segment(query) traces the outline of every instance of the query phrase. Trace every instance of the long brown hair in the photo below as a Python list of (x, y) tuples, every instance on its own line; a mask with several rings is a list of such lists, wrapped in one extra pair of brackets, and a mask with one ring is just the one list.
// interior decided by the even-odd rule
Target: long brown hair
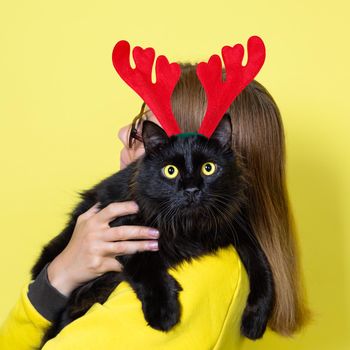
[[(281, 117), (278, 107), (270, 94), (261, 84), (253, 80), (240, 94), (231, 105), (228, 111), (232, 117), (233, 135), (233, 141), (232, 148), (239, 156), (248, 172), (249, 185), (246, 193), (249, 205), (248, 212), (248, 219), (271, 265), (274, 279), (276, 300), (269, 323), (270, 328), (281, 335), (290, 336), (304, 326), (309, 321), (311, 314), (307, 306), (300, 261), (300, 257), (294, 222), (286, 185), (285, 162), (285, 142), (284, 131)], [(172, 96), (172, 110), (183, 133), (198, 130), (206, 110), (207, 102), (205, 92), (196, 74), (196, 64), (180, 63), (182, 72)], [(222, 76), (225, 77), (225, 69)]]

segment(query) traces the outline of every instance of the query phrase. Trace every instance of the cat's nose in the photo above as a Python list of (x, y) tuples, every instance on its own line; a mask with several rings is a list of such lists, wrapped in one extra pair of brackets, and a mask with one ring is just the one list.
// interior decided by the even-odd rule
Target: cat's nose
[(190, 187), (192, 188), (188, 188), (184, 189), (184, 196), (189, 198), (190, 199), (196, 198), (198, 195), (200, 191), (197, 187)]
[(185, 192), (192, 193), (198, 192), (200, 190), (196, 187), (190, 187), (192, 188), (187, 188), (186, 187)]

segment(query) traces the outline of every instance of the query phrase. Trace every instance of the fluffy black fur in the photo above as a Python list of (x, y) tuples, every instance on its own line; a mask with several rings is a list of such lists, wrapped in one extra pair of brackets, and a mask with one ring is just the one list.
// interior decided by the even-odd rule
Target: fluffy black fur
[[(122, 280), (128, 281), (141, 301), (145, 319), (151, 327), (163, 331), (167, 331), (180, 321), (181, 309), (178, 298), (179, 293), (182, 289), (179, 283), (167, 272), (168, 268), (207, 254), (215, 254), (218, 248), (234, 245), (247, 271), (250, 282), (250, 291), (241, 324), (241, 333), (251, 339), (258, 339), (264, 334), (274, 301), (274, 288), (271, 270), (266, 257), (259, 245), (245, 217), (245, 202), (244, 191), (246, 184), (243, 174), (231, 146), (232, 127), (229, 115), (225, 115), (215, 131), (209, 139), (201, 135), (191, 135), (186, 137), (174, 136), (168, 137), (162, 128), (149, 121), (145, 121), (143, 127), (143, 136), (146, 154), (124, 169), (103, 180), (92, 188), (79, 193), (82, 199), (72, 212), (64, 230), (44, 247), (40, 256), (31, 271), (34, 280), (46, 263), (52, 261), (67, 245), (74, 230), (77, 218), (97, 202), (101, 203), (99, 207), (103, 208), (112, 202), (135, 200), (141, 208), (137, 214), (123, 216), (110, 222), (111, 227), (123, 225), (138, 225), (156, 227), (160, 230), (159, 251), (139, 252), (135, 254), (116, 257), (124, 266), (123, 272), (108, 272), (74, 290), (69, 298), (67, 307), (57, 318), (44, 336), (41, 347), (69, 323), (81, 316), (96, 302), (104, 303), (111, 293)], [(167, 179), (160, 170), (168, 164), (174, 164), (179, 170), (179, 175), (174, 179)], [(201, 173), (202, 164), (209, 161), (216, 163), (217, 169), (213, 175), (206, 176)]]

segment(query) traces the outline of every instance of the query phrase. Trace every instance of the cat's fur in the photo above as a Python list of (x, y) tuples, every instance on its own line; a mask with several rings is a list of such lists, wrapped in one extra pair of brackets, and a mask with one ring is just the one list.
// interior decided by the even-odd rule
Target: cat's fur
[[(143, 130), (145, 154), (124, 169), (103, 180), (91, 189), (79, 193), (83, 199), (72, 212), (64, 230), (44, 247), (38, 260), (31, 270), (34, 280), (46, 263), (52, 261), (67, 245), (73, 232), (78, 216), (87, 210), (97, 202), (101, 203), (99, 207), (103, 208), (112, 202), (134, 200), (139, 204), (139, 213), (118, 218), (109, 223), (111, 227), (123, 225), (138, 225), (156, 227), (160, 230), (159, 251), (148, 251), (116, 257), (124, 266), (123, 272), (108, 272), (76, 289), (71, 294), (66, 308), (57, 318), (45, 335), (41, 346), (68, 324), (85, 313), (95, 302), (104, 303), (120, 281), (125, 280), (131, 285), (141, 302), (145, 319), (151, 327), (163, 331), (167, 331), (180, 321), (181, 309), (178, 299), (178, 294), (182, 289), (178, 282), (167, 272), (168, 268), (207, 254), (214, 254), (218, 248), (234, 245), (247, 271), (250, 282), (250, 291), (242, 320), (241, 328), (242, 334), (251, 339), (260, 338), (265, 331), (274, 301), (274, 290), (272, 274), (266, 257), (259, 245), (244, 215), (246, 205), (244, 191), (246, 184), (235, 155), (231, 148), (232, 127), (229, 115), (225, 115), (209, 140), (200, 134), (184, 137), (174, 136), (168, 137), (162, 128), (149, 121), (144, 121)], [(179, 175), (174, 179), (167, 179), (160, 170), (167, 164), (174, 164), (179, 170)], [(217, 165), (217, 170), (213, 175), (207, 176), (201, 174), (201, 165), (209, 160)]]

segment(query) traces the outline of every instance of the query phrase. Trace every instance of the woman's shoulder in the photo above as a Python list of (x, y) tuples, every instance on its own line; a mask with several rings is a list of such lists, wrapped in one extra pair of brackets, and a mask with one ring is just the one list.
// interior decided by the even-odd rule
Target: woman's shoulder
[[(248, 294), (249, 285), (246, 273), (237, 253), (233, 247), (229, 247), (216, 252), (182, 264), (168, 271), (180, 283), (183, 289), (179, 295), (181, 307), (181, 321), (168, 332), (162, 332), (154, 329), (147, 325), (142, 312), (142, 304), (131, 287), (127, 282), (122, 282), (112, 293), (104, 304), (95, 303), (84, 316), (67, 325), (55, 338), (56, 344), (82, 345), (78, 335), (84, 333), (84, 344), (93, 343), (96, 348), (112, 349), (117, 343), (119, 348), (132, 349), (164, 349), (175, 350), (189, 348), (194, 350), (217, 349), (238, 349), (243, 338), (240, 333), (240, 322)], [(49, 346), (49, 350), (56, 348)]]
[(180, 301), (184, 306), (182, 322), (184, 326), (190, 326), (196, 317), (197, 330), (202, 330), (203, 334), (209, 334), (213, 345), (207, 349), (238, 349), (243, 338), (240, 333), (241, 317), (244, 310), (249, 292), (249, 280), (245, 269), (235, 248), (231, 246), (226, 248), (220, 249), (214, 254), (204, 256), (198, 259), (194, 259), (191, 263), (185, 263), (173, 270), (169, 271), (178, 281), (183, 286), (182, 296), (180, 293)]
[(181, 264), (169, 270), (169, 273), (173, 275), (178, 281), (184, 283), (192, 288), (196, 286), (195, 282), (198, 282), (200, 287), (207, 285), (215, 288), (215, 284), (226, 285), (233, 292), (242, 282), (242, 276), (245, 272), (237, 251), (233, 246), (228, 246), (230, 247), (220, 249), (214, 253), (205, 255), (198, 258), (193, 259), (189, 262), (185, 261)]
[[(248, 281), (245, 269), (236, 250), (233, 246), (220, 249), (214, 253), (201, 256), (190, 261), (185, 261), (175, 267), (167, 270), (181, 285), (184, 290), (179, 293), (186, 299), (181, 301), (187, 301), (187, 298), (193, 297), (194, 295), (198, 298), (204, 297), (207, 299), (210, 297), (214, 299), (225, 297), (228, 300), (234, 297), (235, 293), (247, 294), (249, 288)], [(114, 298), (121, 294), (132, 291), (131, 286), (126, 282), (122, 282), (111, 294), (105, 304), (111, 303)]]

